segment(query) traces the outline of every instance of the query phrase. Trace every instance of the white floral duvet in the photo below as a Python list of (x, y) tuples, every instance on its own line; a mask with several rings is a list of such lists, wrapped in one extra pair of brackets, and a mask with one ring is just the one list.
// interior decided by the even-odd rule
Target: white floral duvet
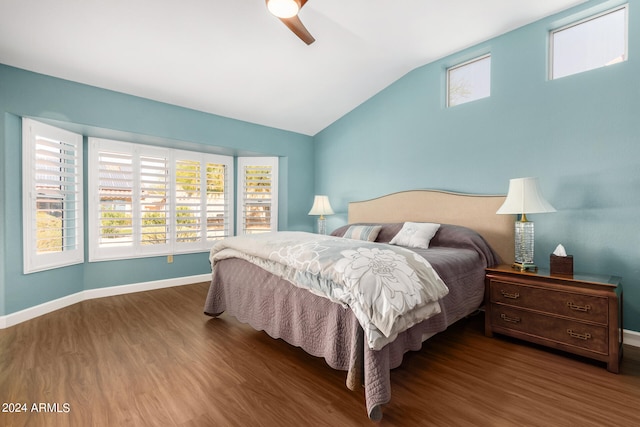
[(401, 332), (423, 320), (440, 313), (439, 300), (448, 294), (448, 289), (426, 259), (408, 249), (392, 245), (368, 242), (302, 232), (279, 232), (227, 238), (216, 243), (211, 249), (210, 258), (213, 269), (219, 259), (238, 258), (244, 259), (300, 287), (350, 308), (362, 326), (370, 348), (378, 350), (391, 341)]

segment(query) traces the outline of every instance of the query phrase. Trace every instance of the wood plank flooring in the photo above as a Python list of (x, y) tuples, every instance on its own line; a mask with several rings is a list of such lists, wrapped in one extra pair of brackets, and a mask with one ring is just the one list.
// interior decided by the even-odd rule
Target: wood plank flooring
[[(332, 370), (322, 360), (244, 325), (227, 315), (215, 320), (201, 314), (208, 285), (204, 283), (86, 301), (0, 331), (0, 402), (6, 411), (9, 404), (26, 404), (28, 412), (12, 413), (0, 412), (0, 426), (375, 426), (366, 416), (362, 392), (350, 392), (344, 385), (346, 373)], [(385, 407), (382, 426), (640, 426), (640, 348), (626, 347), (620, 375), (607, 372), (603, 364), (501, 337), (491, 339), (483, 336), (483, 314), (462, 321), (427, 342), (421, 351), (407, 354), (403, 365), (392, 372), (392, 402)]]

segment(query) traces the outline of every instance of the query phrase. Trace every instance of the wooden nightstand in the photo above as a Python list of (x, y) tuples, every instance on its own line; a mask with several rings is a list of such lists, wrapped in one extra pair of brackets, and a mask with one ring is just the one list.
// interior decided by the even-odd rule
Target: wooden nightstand
[(575, 274), (571, 276), (550, 275), (549, 271), (521, 272), (507, 265), (486, 268), (485, 305), (485, 335), (491, 337), (495, 332), (605, 362), (610, 372), (618, 373), (622, 342), (622, 286), (620, 277), (601, 275)]

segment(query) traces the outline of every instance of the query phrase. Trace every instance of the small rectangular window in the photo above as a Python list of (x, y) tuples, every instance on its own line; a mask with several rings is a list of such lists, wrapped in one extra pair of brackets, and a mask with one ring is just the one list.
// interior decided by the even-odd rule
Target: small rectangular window
[(447, 70), (447, 106), (450, 107), (484, 98), (490, 96), (491, 80), (490, 76), (491, 66), (491, 55), (486, 55), (452, 67)]
[(627, 7), (625, 6), (552, 31), (550, 36), (551, 50), (551, 80), (621, 62), (627, 60)]

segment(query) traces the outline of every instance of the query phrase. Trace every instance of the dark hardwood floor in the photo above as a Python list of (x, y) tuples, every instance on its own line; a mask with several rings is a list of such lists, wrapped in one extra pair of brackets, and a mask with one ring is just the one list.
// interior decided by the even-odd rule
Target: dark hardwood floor
[[(86, 301), (0, 331), (0, 398), (3, 410), (16, 409), (15, 404), (26, 404), (27, 412), (14, 413), (0, 412), (0, 426), (292, 426), (375, 426), (366, 416), (362, 392), (350, 392), (344, 385), (346, 373), (332, 370), (321, 360), (226, 316), (214, 320), (201, 314), (208, 285), (204, 283)], [(462, 321), (425, 343), (421, 351), (407, 354), (403, 365), (392, 372), (392, 402), (385, 407), (382, 426), (640, 426), (640, 349), (627, 346), (619, 375), (607, 372), (603, 364), (505, 338), (486, 338), (483, 334), (483, 314)]]

